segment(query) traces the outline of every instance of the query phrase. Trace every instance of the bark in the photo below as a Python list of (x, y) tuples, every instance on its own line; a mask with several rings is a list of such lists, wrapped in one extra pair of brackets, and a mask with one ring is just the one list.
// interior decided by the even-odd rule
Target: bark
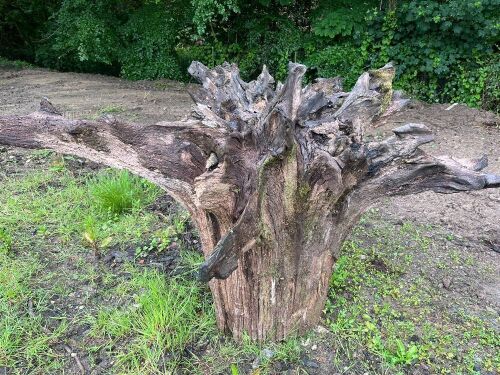
[(390, 65), (362, 74), (351, 92), (343, 92), (340, 79), (322, 79), (302, 89), (301, 81), (306, 69), (303, 65), (290, 63), (287, 81), (276, 85), (265, 67), (257, 79), (248, 83), (243, 81), (236, 66), (227, 64), (210, 69), (195, 61), (188, 71), (203, 84), (192, 95), (196, 105), (190, 120), (149, 125), (127, 124), (110, 117), (94, 121), (64, 119), (48, 100), (42, 100), (40, 111), (27, 116), (0, 116), (0, 143), (31, 148), (48, 148), (90, 159), (109, 166), (128, 169), (162, 187), (187, 208), (199, 230), (206, 259), (200, 270), (200, 279), (209, 282), (214, 298), (219, 328), (239, 339), (245, 332), (254, 340), (281, 339), (292, 333), (301, 333), (318, 323), (325, 302), (330, 276), (342, 243), (363, 212), (382, 197), (417, 193), (428, 190), (444, 193), (500, 187), (500, 176), (480, 172), (487, 164), (487, 159), (465, 160), (428, 155), (418, 147), (433, 140), (433, 135), (424, 124), (406, 124), (394, 130), (394, 135), (381, 142), (368, 142), (363, 139), (364, 130), (403, 107), (407, 101), (391, 88), (395, 69)]

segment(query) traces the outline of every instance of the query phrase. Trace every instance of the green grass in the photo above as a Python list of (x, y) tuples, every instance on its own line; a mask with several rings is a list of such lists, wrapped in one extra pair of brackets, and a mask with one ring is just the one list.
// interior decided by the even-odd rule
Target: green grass
[[(211, 300), (207, 295), (206, 286), (176, 278), (168, 279), (154, 271), (136, 272), (128, 284), (131, 293), (136, 296), (133, 305), (100, 311), (92, 325), (94, 335), (108, 337), (112, 340), (120, 339), (125, 336), (133, 337), (124, 348), (115, 353), (118, 360), (118, 365), (128, 373), (160, 373), (176, 368), (183, 351), (188, 344), (196, 342), (216, 333), (214, 313)], [(167, 355), (168, 361), (163, 357)]]
[(0, 228), (0, 255), (6, 255), (11, 250), (12, 244), (12, 237), (8, 232), (6, 229)]
[(124, 112), (124, 110), (121, 106), (115, 105), (109, 105), (99, 109), (97, 114), (100, 116), (101, 115), (108, 114), (119, 113)]
[(22, 260), (16, 259), (0, 253), (0, 367), (17, 368), (21, 365), (34, 369), (49, 370), (55, 370), (61, 366), (50, 344), (55, 343), (64, 332), (67, 326), (64, 320), (51, 330), (45, 327), (42, 313), (46, 307), (46, 301), (44, 291), (31, 288), (31, 282), (42, 270), (42, 266), (38, 259), (28, 255)]
[(89, 183), (89, 190), (97, 206), (104, 210), (117, 215), (131, 211), (152, 202), (158, 193), (158, 189), (149, 183), (137, 177), (133, 176), (127, 171), (106, 170), (93, 179)]

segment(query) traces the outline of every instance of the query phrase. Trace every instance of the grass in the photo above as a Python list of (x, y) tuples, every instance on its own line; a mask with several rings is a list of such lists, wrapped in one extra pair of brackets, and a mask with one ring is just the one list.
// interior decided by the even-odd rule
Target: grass
[[(76, 363), (63, 347), (68, 344), (87, 367), (109, 374), (270, 374), (289, 371), (294, 374), (307, 374), (306, 359), (325, 359), (321, 372), (344, 374), (406, 374), (424, 365), (431, 374), (476, 374), (500, 371), (499, 337), (495, 321), (474, 308), (476, 300), (458, 299), (444, 292), (438, 280), (444, 276), (465, 272), (482, 277), (476, 269), (489, 273), (470, 253), (457, 245), (457, 236), (434, 228), (405, 223), (396, 226), (383, 220), (376, 212), (368, 213), (346, 242), (332, 276), (322, 323), (328, 330), (320, 334), (312, 332), (304, 337), (292, 337), (281, 343), (255, 344), (246, 337), (241, 344), (217, 333), (213, 303), (207, 286), (192, 278), (204, 257), (182, 240), (184, 232), (191, 230), (187, 214), (179, 209), (159, 216), (149, 207), (160, 195), (160, 190), (125, 172), (106, 170), (98, 172), (72, 167), (76, 161), (43, 150), (29, 153), (4, 167), (9, 176), (1, 179), (0, 212), (0, 367), (11, 369), (13, 373), (73, 373)], [(174, 241), (181, 253), (175, 276), (168, 276), (153, 267), (140, 263), (140, 259), (167, 254)], [(102, 261), (109, 252), (130, 251), (133, 257), (117, 266)], [(28, 158), (38, 167), (24, 168), (23, 160)], [(98, 262), (94, 254), (102, 256)]]
[[(370, 366), (367, 361), (359, 371), (374, 371), (378, 373), (404, 373), (417, 364), (425, 366), (434, 374), (474, 374), (477, 367), (492, 372), (500, 370), (500, 359), (497, 353), (500, 347), (500, 336), (487, 320), (466, 311), (465, 306), (459, 310), (447, 310), (435, 311), (438, 305), (442, 308), (443, 298), (441, 285), (422, 277), (422, 270), (412, 269), (426, 258), (433, 243), (431, 239), (437, 232), (436, 228), (418, 227), (406, 222), (397, 231), (392, 224), (385, 224), (373, 213), (364, 219), (369, 225), (369, 230), (362, 225), (357, 227), (353, 235), (343, 246), (343, 254), (338, 261), (330, 282), (330, 289), (326, 307), (327, 325), (335, 337), (333, 342), (342, 342), (342, 349), (336, 358), (339, 368), (343, 362), (342, 355), (351, 356), (357, 355), (366, 356), (366, 350), (373, 359)], [(459, 251), (450, 251), (448, 263), (466, 264)], [(443, 261), (439, 259), (426, 259), (429, 269), (434, 269)]]
[(4, 254), (0, 254), (0, 367), (15, 368), (22, 366), (47, 370), (55, 370), (62, 367), (50, 345), (56, 343), (67, 327), (64, 321), (57, 324), (54, 329), (48, 329), (45, 325), (41, 314), (46, 307), (45, 293), (40, 289), (34, 290), (29, 285), (42, 268), (40, 261), (34, 257), (28, 256), (22, 260), (14, 259)]
[(8, 231), (2, 228), (0, 228), (0, 254), (3, 255), (7, 255), (10, 250), (12, 246), (12, 237), (8, 232)]
[(27, 62), (20, 60), (10, 60), (1, 56), (0, 57), (0, 67), (8, 68), (21, 69), (33, 68), (35, 66)]
[(136, 272), (126, 286), (135, 297), (133, 305), (100, 311), (96, 318), (89, 318), (92, 322), (92, 334), (98, 337), (107, 337), (113, 341), (129, 336), (134, 338), (127, 342), (127, 347), (119, 350), (114, 354), (118, 359), (118, 366), (128, 373), (163, 373), (176, 368), (186, 346), (196, 340), (201, 340), (216, 333), (215, 328), (214, 313), (210, 299), (203, 295), (208, 292), (204, 286), (177, 278), (166, 279), (155, 271), (147, 271), (141, 272)]
[(131, 212), (134, 208), (138, 208), (152, 202), (158, 193), (158, 189), (149, 183), (139, 178), (131, 175), (128, 171), (106, 170), (94, 178), (89, 183), (89, 190), (98, 207), (113, 214), (119, 215), (126, 212)]
[(109, 105), (103, 107), (98, 110), (97, 115), (100, 116), (107, 114), (113, 114), (120, 113), (124, 112), (124, 110), (121, 106), (115, 105)]

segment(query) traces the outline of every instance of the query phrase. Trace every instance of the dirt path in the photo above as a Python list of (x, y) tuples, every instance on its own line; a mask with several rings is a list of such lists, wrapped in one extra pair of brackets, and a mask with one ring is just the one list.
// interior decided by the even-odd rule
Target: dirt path
[(0, 69), (0, 114), (28, 114), (37, 109), (40, 98), (45, 96), (55, 103), (64, 112), (65, 116), (73, 118), (91, 117), (103, 112), (109, 111), (135, 121), (140, 122), (152, 123), (162, 120), (178, 120), (189, 113), (191, 100), (186, 90), (186, 84), (170, 81), (143, 81), (131, 82), (112, 77), (98, 75), (54, 72), (40, 69), (32, 70), (4, 70)]

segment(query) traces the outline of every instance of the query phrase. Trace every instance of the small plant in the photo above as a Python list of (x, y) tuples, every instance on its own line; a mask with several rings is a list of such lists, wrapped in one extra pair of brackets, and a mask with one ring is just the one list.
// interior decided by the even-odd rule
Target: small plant
[(148, 255), (153, 252), (157, 252), (159, 253), (167, 249), (177, 237), (173, 237), (177, 234), (174, 231), (174, 227), (170, 226), (160, 232), (158, 236), (153, 237), (150, 242), (145, 245), (137, 247), (135, 252), (136, 258), (142, 258)]
[(88, 245), (92, 248), (95, 256), (98, 257), (100, 256), (101, 252), (100, 250), (107, 247), (111, 243), (112, 239), (111, 237), (108, 237), (99, 242), (98, 235), (98, 229), (96, 220), (92, 216), (88, 216), (85, 221), (84, 226), (84, 231), (83, 235), (84, 239)]
[(175, 216), (173, 220), (172, 225), (174, 228), (176, 234), (180, 234), (186, 231), (186, 225), (189, 219), (189, 215), (187, 211), (182, 211), (179, 215)]
[(159, 252), (165, 248), (166, 246), (162, 243), (161, 239), (155, 237), (153, 238), (152, 238), (150, 242), (145, 245), (137, 247), (135, 251), (135, 254), (136, 258), (143, 258), (154, 252)]
[(126, 171), (118, 171), (108, 170), (91, 181), (89, 185), (89, 190), (95, 201), (98, 206), (105, 211), (115, 214), (122, 214), (127, 212), (131, 212), (134, 208), (138, 208), (152, 201), (156, 195), (157, 189), (150, 184), (139, 178), (132, 175)]
[(11, 251), (13, 241), (12, 236), (8, 233), (6, 229), (2, 228), (0, 228), (0, 254), (7, 254)]
[(230, 367), (231, 371), (231, 375), (239, 375), (239, 370), (237, 365), (233, 363)]
[(414, 344), (409, 344), (407, 347), (401, 340), (397, 339), (395, 342), (396, 350), (394, 351), (390, 351), (386, 350), (384, 353), (384, 357), (390, 364), (397, 365), (401, 364), (406, 365), (418, 360), (419, 358), (419, 350), (418, 346)]
[(113, 105), (108, 105), (101, 108), (97, 111), (97, 116), (100, 116), (108, 114), (115, 114), (124, 112), (124, 110), (121, 106)]

